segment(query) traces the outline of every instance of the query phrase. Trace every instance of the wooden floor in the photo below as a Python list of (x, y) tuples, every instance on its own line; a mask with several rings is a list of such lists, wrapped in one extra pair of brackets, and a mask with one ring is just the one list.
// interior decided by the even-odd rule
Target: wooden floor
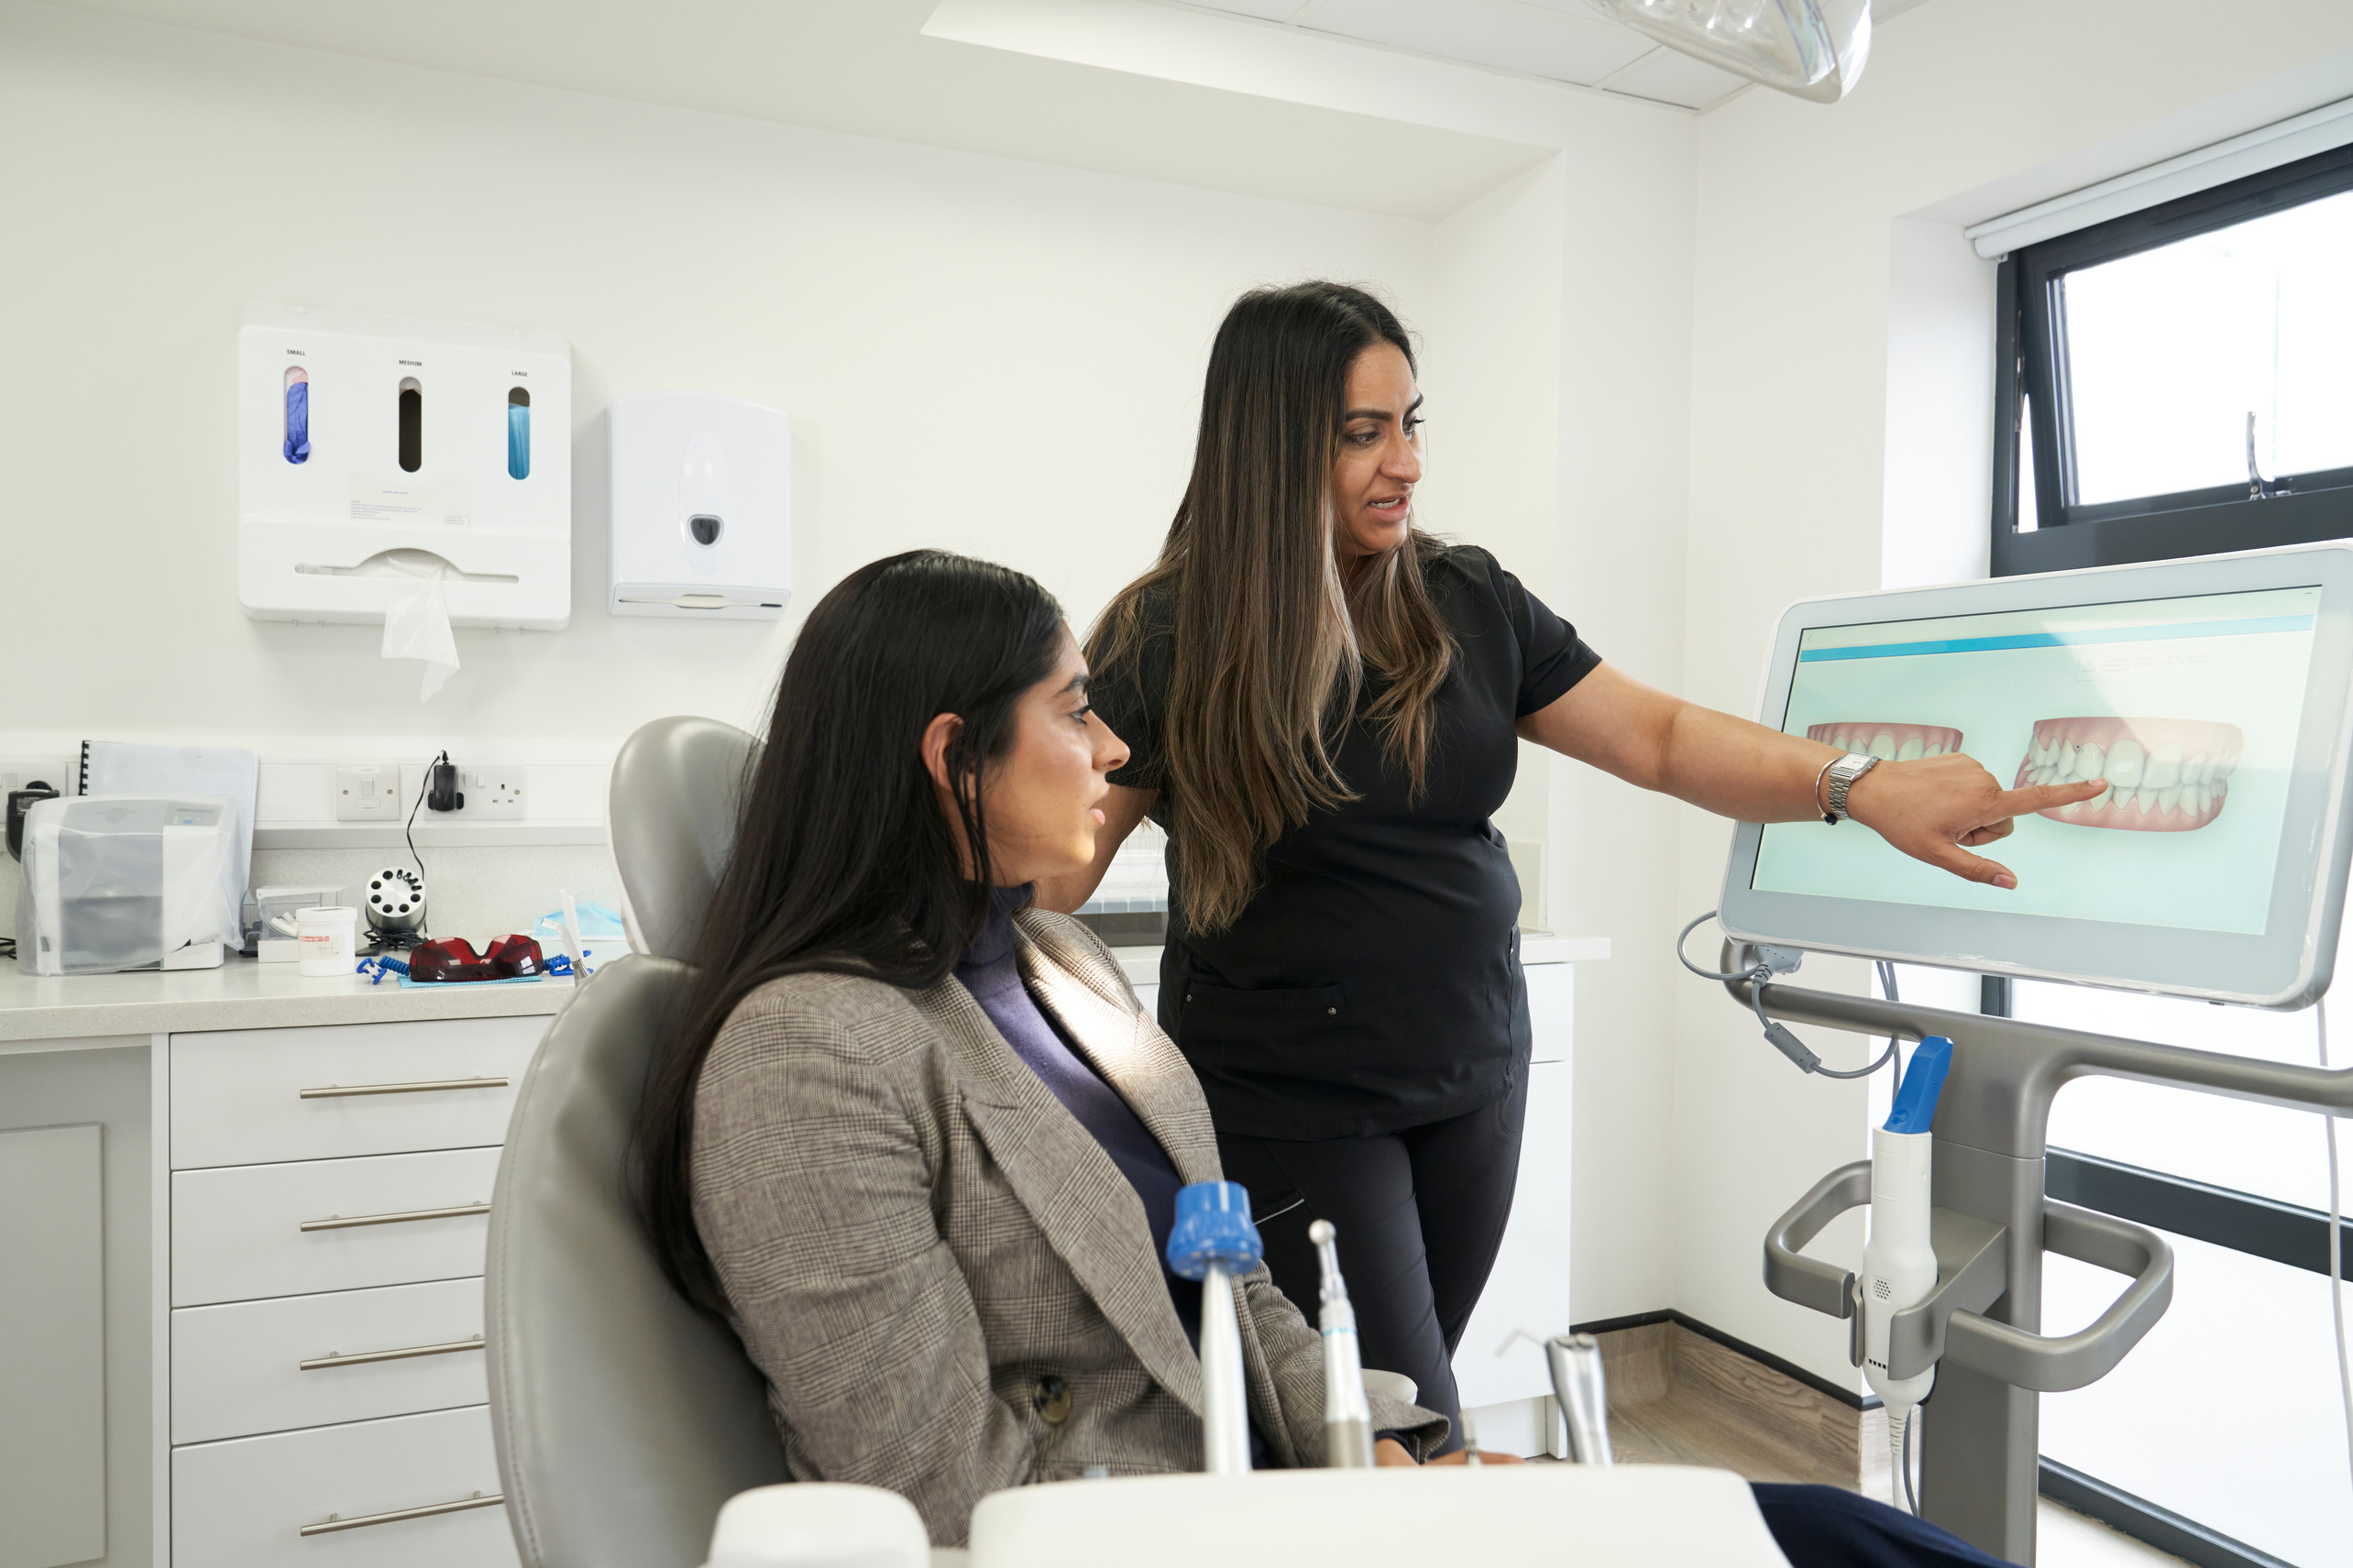
[[(1677, 1323), (1661, 1323), (1601, 1334), (1613, 1455), (1621, 1463), (1694, 1464), (1732, 1470), (1752, 1481), (1831, 1484), (1889, 1501), (1893, 1478), (1883, 1410), (1861, 1411)], [(2038, 1568), (2182, 1568), (2180, 1561), (2045, 1500), (2039, 1505)]]

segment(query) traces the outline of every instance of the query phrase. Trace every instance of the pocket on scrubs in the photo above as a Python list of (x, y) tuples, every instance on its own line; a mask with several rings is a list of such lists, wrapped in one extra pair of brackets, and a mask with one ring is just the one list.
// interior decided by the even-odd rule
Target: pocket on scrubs
[(1284, 1096), (1307, 1084), (1327, 1083), (1345, 1055), (1350, 1020), (1344, 987), (1240, 990), (1193, 981), (1187, 983), (1177, 999), (1175, 1039), (1204, 1083), (1249, 1094)]

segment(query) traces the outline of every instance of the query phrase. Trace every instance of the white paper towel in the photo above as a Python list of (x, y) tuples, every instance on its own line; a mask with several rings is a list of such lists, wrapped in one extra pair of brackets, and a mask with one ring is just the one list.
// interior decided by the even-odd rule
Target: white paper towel
[(459, 666), (443, 583), (449, 563), (426, 551), (394, 550), (371, 558), (368, 566), (383, 562), (395, 575), (415, 580), (396, 593), (387, 605), (381, 656), (388, 659), (418, 659), (424, 662), (419, 700), (430, 700)]

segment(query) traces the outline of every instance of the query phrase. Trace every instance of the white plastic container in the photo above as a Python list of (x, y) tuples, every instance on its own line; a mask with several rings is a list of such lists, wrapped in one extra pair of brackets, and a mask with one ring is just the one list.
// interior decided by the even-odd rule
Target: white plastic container
[(610, 609), (612, 614), (713, 620), (781, 620), (791, 588), (791, 425), (786, 412), (743, 400), (698, 392), (653, 392), (617, 398), (610, 408)]
[[(238, 597), (252, 619), (382, 623), (389, 606), (426, 574), (402, 569), (438, 559), (451, 625), (562, 630), (569, 621), (571, 580), (571, 353), (559, 334), (254, 303), (247, 308), (238, 338)], [(291, 395), (299, 386), (305, 406), (298, 425)]]
[(351, 976), (356, 969), (356, 934), (358, 911), (353, 906), (315, 906), (300, 909), (295, 916), (300, 949), (299, 972), (305, 977)]

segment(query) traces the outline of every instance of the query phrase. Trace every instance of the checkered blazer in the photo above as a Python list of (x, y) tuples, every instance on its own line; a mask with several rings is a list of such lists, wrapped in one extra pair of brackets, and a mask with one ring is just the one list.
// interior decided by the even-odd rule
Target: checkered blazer
[[(864, 978), (808, 973), (773, 981), (744, 999), (717, 1036), (697, 1089), (692, 1167), (695, 1216), (747, 1350), (765, 1375), (792, 1476), (884, 1486), (913, 1500), (938, 1545), (962, 1542), (973, 1507), (989, 1491), (1104, 1469), (1116, 1475), (1198, 1470), (1203, 1452), (1200, 1365), (1175, 1312), (1139, 1199), (1104, 1149), (1008, 1046), (971, 995), (954, 978), (917, 992)], [(1079, 921), (1028, 909), (1017, 915), (1019, 961), (1031, 992), (1163, 1145), (1185, 1183), (1219, 1179), (1216, 1146), (1203, 1091), (1175, 1046), (1141, 1007), (1107, 948)], [(1261, 1267), (1235, 1285), (1252, 1419), (1280, 1465), (1317, 1465), (1324, 1456), (1320, 1336)], [(1373, 1427), (1403, 1431), (1421, 1458), (1444, 1440), (1445, 1418), (1374, 1395)]]

